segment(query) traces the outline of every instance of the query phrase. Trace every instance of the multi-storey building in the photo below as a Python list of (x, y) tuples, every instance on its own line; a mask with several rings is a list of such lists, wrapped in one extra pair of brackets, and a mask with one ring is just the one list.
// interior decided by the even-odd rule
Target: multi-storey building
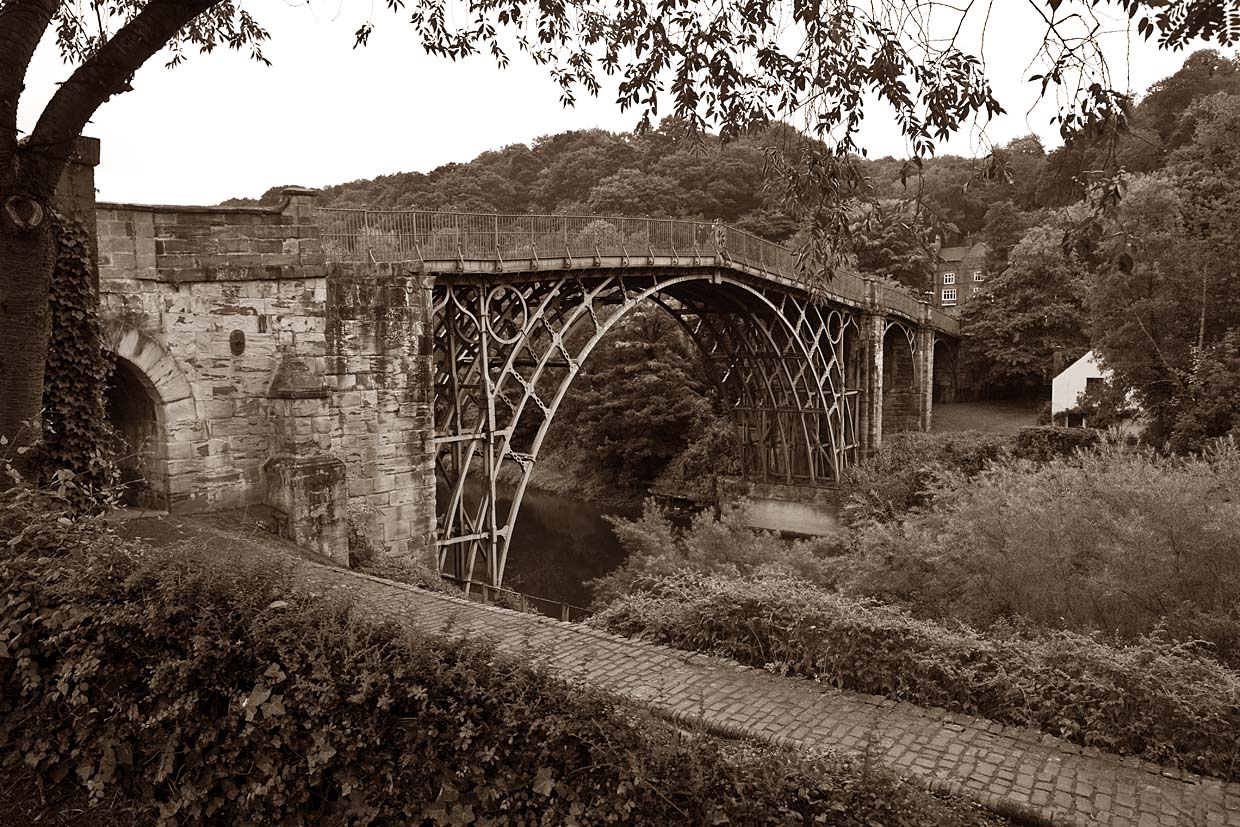
[(980, 292), (988, 276), (986, 269), (987, 247), (982, 241), (959, 246), (948, 246), (939, 249), (934, 278), (932, 304), (946, 308), (959, 308)]

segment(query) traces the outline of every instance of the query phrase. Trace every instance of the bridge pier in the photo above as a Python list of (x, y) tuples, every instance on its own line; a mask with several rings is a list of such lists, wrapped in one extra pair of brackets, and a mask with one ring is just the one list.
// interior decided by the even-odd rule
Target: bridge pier
[(916, 332), (916, 348), (915, 355), (917, 370), (917, 389), (919, 396), (919, 431), (928, 432), (932, 429), (933, 400), (934, 392), (935, 332), (923, 322)]
[(860, 452), (863, 458), (873, 455), (880, 449), (883, 430), (883, 414), (884, 340), (887, 322), (887, 316), (878, 313), (868, 312), (861, 317), (860, 334), (862, 340), (861, 387), (859, 418)]
[(429, 319), (430, 279), (409, 266), (326, 264), (311, 190), (289, 189), (280, 207), (222, 208), (100, 204), (95, 214), (99, 240), (100, 307), (115, 355), (132, 382), (112, 390), (115, 414), (150, 409), (150, 421), (120, 432), (150, 434), (144, 444), (129, 446), (149, 486), (152, 504), (177, 512), (267, 506), (275, 509), (279, 530), (296, 544), (347, 564), (349, 524), (359, 525), (387, 552), (435, 562), (435, 486), (433, 470)]

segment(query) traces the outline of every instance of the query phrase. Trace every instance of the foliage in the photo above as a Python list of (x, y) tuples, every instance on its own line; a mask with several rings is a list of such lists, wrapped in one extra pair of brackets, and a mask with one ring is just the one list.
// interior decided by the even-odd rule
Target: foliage
[(642, 516), (636, 520), (608, 517), (626, 554), (625, 562), (616, 570), (591, 582), (597, 607), (657, 585), (661, 579), (684, 572), (736, 577), (759, 573), (791, 575), (819, 584), (830, 585), (835, 581), (835, 566), (830, 557), (839, 551), (839, 538), (823, 538), (788, 542), (774, 533), (754, 531), (746, 525), (743, 505), (725, 509), (719, 517), (707, 512), (697, 513), (686, 528), (675, 525), (668, 514), (651, 499), (645, 503)]
[(1240, 777), (1240, 744), (1233, 735), (1240, 727), (1240, 675), (1201, 655), (1190, 646), (1172, 643), (1160, 635), (1139, 638), (1126, 647), (1110, 647), (1090, 637), (1063, 631), (1033, 634), (1016, 627), (995, 628), (986, 633), (917, 620), (894, 608), (837, 595), (789, 578), (738, 579), (682, 574), (612, 604), (589, 621), (600, 628), (672, 646), (721, 654), (746, 664), (819, 680), (834, 686), (1029, 727), (1110, 752), (1132, 754), (1232, 780)]
[(888, 277), (910, 288), (919, 294), (931, 288), (934, 271), (934, 254), (931, 247), (932, 230), (924, 225), (922, 218), (916, 215), (914, 207), (906, 202), (880, 203), (865, 211), (854, 232), (853, 250), (858, 269), (864, 273)]
[[(1192, 140), (1174, 152), (1164, 172), (1129, 180), (1127, 194), (1106, 227), (1119, 264), (1099, 271), (1091, 297), (1093, 339), (1122, 389), (1131, 390), (1150, 420), (1149, 435), (1158, 443), (1171, 437), (1183, 405), (1191, 405), (1201, 392), (1189, 383), (1225, 372), (1226, 346), (1221, 344), (1230, 331), (1240, 327), (1240, 295), (1234, 287), (1235, 233), (1240, 223), (1240, 197), (1233, 183), (1240, 172), (1240, 142), (1235, 138), (1240, 122), (1236, 113), (1240, 95), (1223, 92), (1197, 100), (1184, 114), (1194, 125)], [(1204, 363), (1217, 359), (1223, 362), (1213, 366)]]
[(854, 527), (873, 521), (886, 522), (903, 518), (907, 514), (932, 504), (938, 492), (933, 484), (941, 470), (951, 469), (969, 477), (979, 474), (988, 462), (1000, 457), (1010, 445), (1010, 439), (1000, 435), (966, 431), (946, 434), (901, 433), (885, 437), (880, 450), (874, 455), (846, 469), (843, 483), (850, 496), (841, 511), (842, 520)]
[[(1089, 387), (1078, 396), (1076, 406), (1058, 415), (1081, 413), (1087, 417), (1087, 425), (1091, 428), (1102, 430), (1125, 427), (1139, 423), (1141, 416), (1141, 412), (1134, 402), (1130, 393), (1113, 381), (1106, 379)], [(1045, 421), (1038, 424), (1051, 424), (1050, 407), (1048, 402)]]
[(718, 503), (719, 486), (722, 480), (738, 477), (742, 473), (734, 426), (722, 417), (715, 417), (706, 422), (701, 428), (690, 435), (688, 444), (667, 464), (654, 481), (652, 490), (701, 503)]
[(1176, 401), (1176, 417), (1172, 427), (1169, 446), (1173, 450), (1184, 452), (1205, 450), (1216, 438), (1233, 434), (1240, 423), (1240, 329), (1232, 329), (1218, 342), (1193, 354), (1192, 371), (1187, 379), (1185, 391)]
[(1065, 256), (1061, 243), (1068, 218), (1061, 215), (1028, 231), (1010, 253), (1008, 268), (989, 280), (986, 290), (966, 305), (962, 314), (962, 353), (984, 364), (980, 376), (985, 383), (1015, 387), (1045, 387), (1053, 377), (1053, 356), (1058, 352), (1087, 351), (1089, 343), (1085, 310), (1087, 277), (1085, 262)]
[(355, 569), (362, 568), (373, 563), (384, 554), (381, 541), (377, 540), (375, 521), (379, 516), (377, 509), (368, 506), (364, 509), (350, 508), (347, 517), (347, 543), (349, 567)]
[(1094, 447), (1100, 443), (1101, 437), (1098, 431), (1086, 428), (1075, 428), (1048, 426), (1027, 426), (1019, 429), (1013, 440), (1012, 451), (1014, 457), (1039, 463), (1047, 462), (1059, 457), (1068, 457), (1083, 449)]
[(459, 589), (454, 588), (444, 581), (438, 570), (424, 563), (416, 557), (388, 554), (380, 554), (375, 557), (353, 567), (362, 573), (405, 584), (415, 586), (424, 590), (442, 593), (459, 593)]
[(78, 219), (58, 217), (56, 223), (57, 263), (52, 275), (50, 302), (52, 329), (44, 377), (43, 404), (43, 435), (36, 462), (45, 478), (64, 468), (72, 472), (81, 484), (97, 487), (113, 486), (120, 475), (111, 454), (117, 440), (110, 427), (105, 398), (106, 381), (112, 370), (112, 361), (102, 346), (103, 337), (88, 234), (85, 225)]
[(1011, 201), (1004, 200), (991, 204), (987, 210), (985, 224), (982, 231), (982, 238), (987, 250), (987, 272), (1000, 273), (1007, 267), (1011, 251), (1021, 240), (1031, 227), (1038, 223), (1034, 218), (1035, 214), (1018, 210)]
[(983, 822), (967, 805), (922, 794), (865, 762), (764, 750), (727, 753), (711, 740), (620, 708), (610, 696), (555, 680), (535, 665), (499, 655), (485, 642), (419, 635), (398, 624), (367, 621), (347, 606), (293, 591), (283, 573), (252, 561), (207, 559), (135, 548), (96, 523), (47, 520), (28, 500), (5, 497), (0, 508), (0, 576), (8, 587), (0, 612), (0, 740), (4, 765), (25, 762), (48, 787), (82, 785), (95, 800), (123, 793), (134, 811), (165, 824), (577, 824), (664, 825), (668, 823), (774, 825), (805, 821), (830, 825), (971, 825)]
[[(1026, 459), (998, 460), (973, 478), (952, 470), (938, 473), (932, 484), (939, 490), (931, 507), (909, 515), (901, 523), (867, 524), (856, 534), (856, 552), (841, 577), (843, 589), (907, 606), (920, 615), (956, 619), (982, 626), (1018, 615), (1042, 626), (1108, 634), (1130, 641), (1161, 628), (1176, 641), (1206, 640), (1222, 661), (1240, 666), (1240, 472), (1240, 451), (1228, 444), (1202, 457), (1176, 458), (1111, 445), (1038, 464)], [(1040, 437), (1053, 429), (1035, 429)]]
[(637, 306), (599, 343), (577, 376), (553, 423), (555, 451), (586, 457), (624, 489), (647, 487), (694, 437), (710, 430), (720, 417), (714, 412), (699, 354), (689, 338), (663, 310), (649, 303)]

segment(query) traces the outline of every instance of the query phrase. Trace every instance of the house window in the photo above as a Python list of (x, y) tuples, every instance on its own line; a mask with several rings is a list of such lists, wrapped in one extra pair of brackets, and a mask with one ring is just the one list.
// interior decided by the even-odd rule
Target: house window
[(983, 271), (979, 270), (973, 270), (972, 277), (974, 282), (983, 282), (985, 277)]
[(1101, 390), (1103, 383), (1103, 379), (1100, 377), (1087, 377), (1086, 382), (1086, 392), (1088, 393), (1097, 390)]
[(979, 293), (981, 288), (977, 286), (973, 286), (971, 292), (972, 295), (975, 295)]
[(943, 285), (951, 285), (955, 284), (956, 277), (954, 273), (949, 272), (943, 274), (942, 281)]
[(951, 302), (955, 302), (957, 298), (957, 292), (955, 288), (946, 288), (942, 290), (942, 300), (944, 303)]

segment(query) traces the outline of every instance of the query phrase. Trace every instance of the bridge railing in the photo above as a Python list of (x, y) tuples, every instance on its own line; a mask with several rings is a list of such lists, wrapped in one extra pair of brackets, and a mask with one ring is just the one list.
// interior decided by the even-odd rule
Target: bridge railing
[[(863, 304), (869, 290), (874, 290), (881, 305), (914, 319), (920, 318), (922, 300), (902, 287), (838, 270), (826, 284), (806, 275), (794, 252), (778, 244), (721, 223), (688, 220), (594, 216), (467, 213), (416, 210), (396, 211), (338, 208), (318, 208), (317, 219), (328, 261), (356, 262), (433, 261), (490, 262), (497, 266), (516, 261), (536, 262), (586, 258), (640, 258), (722, 259), (814, 289)], [(933, 307), (930, 312), (939, 326), (954, 326), (955, 320)]]

